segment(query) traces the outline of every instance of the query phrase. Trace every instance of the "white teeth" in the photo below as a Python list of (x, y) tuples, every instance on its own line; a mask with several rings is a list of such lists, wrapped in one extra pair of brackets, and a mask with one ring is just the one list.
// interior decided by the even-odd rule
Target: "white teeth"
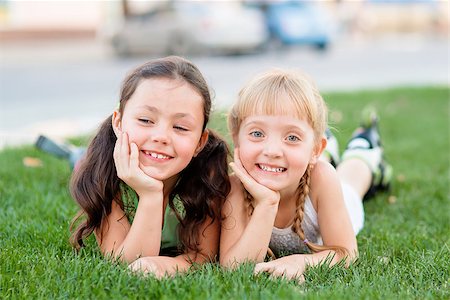
[(156, 153), (151, 152), (147, 152), (147, 154), (155, 158), (162, 159), (167, 159), (170, 157), (168, 156)]
[(262, 170), (269, 172), (273, 172), (280, 173), (284, 171), (285, 169), (280, 167), (278, 168), (274, 168), (262, 165), (259, 165)]

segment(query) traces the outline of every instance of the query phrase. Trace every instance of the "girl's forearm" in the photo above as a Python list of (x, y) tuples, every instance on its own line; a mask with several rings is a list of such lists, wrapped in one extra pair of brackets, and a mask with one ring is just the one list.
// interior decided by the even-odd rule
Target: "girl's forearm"
[(241, 263), (246, 261), (261, 262), (263, 261), (266, 255), (271, 236), (274, 223), (277, 211), (277, 206), (273, 205), (260, 205), (255, 208), (249, 222), (237, 242), (225, 253), (221, 254), (220, 261), (221, 264), (228, 267), (232, 267), (237, 263)]
[[(196, 256), (193, 254), (184, 254), (174, 257), (158, 256), (156, 259), (161, 262), (162, 269), (166, 274), (171, 275), (177, 272), (182, 272), (186, 271), (191, 267), (193, 262), (202, 263), (206, 260), (198, 258), (202, 257), (199, 252)], [(194, 257), (198, 257), (195, 261)]]
[(162, 195), (155, 195), (152, 197), (141, 197), (136, 212), (133, 222), (129, 231), (123, 242), (117, 249), (114, 254), (114, 257), (130, 263), (140, 257), (147, 256), (159, 256), (161, 241), (163, 202)]
[(323, 263), (327, 263), (330, 267), (334, 265), (344, 259), (347, 265), (356, 258), (356, 253), (349, 254), (349, 256), (345, 256), (336, 252), (332, 250), (325, 250), (316, 253), (310, 254), (298, 254), (290, 255), (296, 260), (298, 265), (305, 265), (314, 266), (319, 265)]

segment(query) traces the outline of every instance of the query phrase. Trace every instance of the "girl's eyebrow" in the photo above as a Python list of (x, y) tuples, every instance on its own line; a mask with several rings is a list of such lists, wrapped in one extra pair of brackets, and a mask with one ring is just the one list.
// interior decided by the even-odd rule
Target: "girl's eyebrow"
[[(175, 119), (179, 119), (187, 117), (193, 119), (195, 119), (191, 114), (179, 112), (180, 113), (176, 113), (174, 116)], [(147, 110), (154, 113), (159, 113), (159, 110), (155, 107), (148, 105), (142, 105), (142, 106), (138, 108), (141, 108)]]
[(137, 108), (141, 108), (147, 110), (151, 112), (159, 112), (159, 110), (155, 107), (148, 105), (143, 105), (140, 107)]
[(291, 126), (287, 126), (286, 129), (286, 130), (291, 131), (300, 131), (303, 135), (305, 131), (301, 126), (293, 125), (289, 125)]
[(255, 121), (246, 122), (243, 124), (245, 128), (246, 127), (254, 125), (262, 125), (260, 124), (264, 125), (268, 123), (264, 121), (253, 120)]

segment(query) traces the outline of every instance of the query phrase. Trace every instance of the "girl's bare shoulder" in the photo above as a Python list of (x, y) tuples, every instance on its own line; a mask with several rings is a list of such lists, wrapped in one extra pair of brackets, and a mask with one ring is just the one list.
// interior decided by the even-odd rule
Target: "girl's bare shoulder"
[(311, 173), (311, 186), (318, 185), (326, 184), (330, 182), (331, 181), (338, 180), (336, 170), (330, 163), (323, 161), (319, 160), (315, 165)]
[(222, 211), (226, 213), (227, 211), (234, 210), (234, 211), (239, 210), (246, 208), (245, 190), (241, 182), (238, 178), (238, 177), (233, 174), (230, 177), (231, 190), (226, 199)]
[(316, 164), (312, 170), (311, 174), (310, 189), (310, 198), (313, 205), (316, 210), (318, 206), (317, 202), (320, 197), (320, 194), (325, 191), (328, 191), (334, 187), (339, 183), (339, 179), (336, 171), (334, 167), (330, 163), (323, 161), (319, 160)]

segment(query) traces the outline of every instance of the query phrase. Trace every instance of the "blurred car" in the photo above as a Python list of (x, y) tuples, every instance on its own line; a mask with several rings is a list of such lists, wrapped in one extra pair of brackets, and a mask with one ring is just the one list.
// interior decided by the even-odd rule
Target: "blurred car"
[(332, 34), (334, 27), (331, 19), (323, 8), (319, 3), (312, 1), (296, 1), (292, 0), (290, 1), (269, 2), (265, 4), (266, 20), (272, 39), (278, 40), (283, 44), (289, 45), (294, 44), (306, 44), (315, 46), (320, 49), (326, 49), (331, 41)]
[(146, 13), (126, 18), (122, 26), (118, 28), (112, 33), (110, 41), (116, 53), (120, 55), (126, 55), (138, 53), (157, 54), (173, 54), (180, 55), (202, 53), (243, 53), (255, 50), (264, 46), (269, 36), (265, 23), (264, 14), (259, 10), (242, 6), (239, 2), (216, 2), (212, 3), (184, 1), (169, 1), (161, 6), (157, 7)]

